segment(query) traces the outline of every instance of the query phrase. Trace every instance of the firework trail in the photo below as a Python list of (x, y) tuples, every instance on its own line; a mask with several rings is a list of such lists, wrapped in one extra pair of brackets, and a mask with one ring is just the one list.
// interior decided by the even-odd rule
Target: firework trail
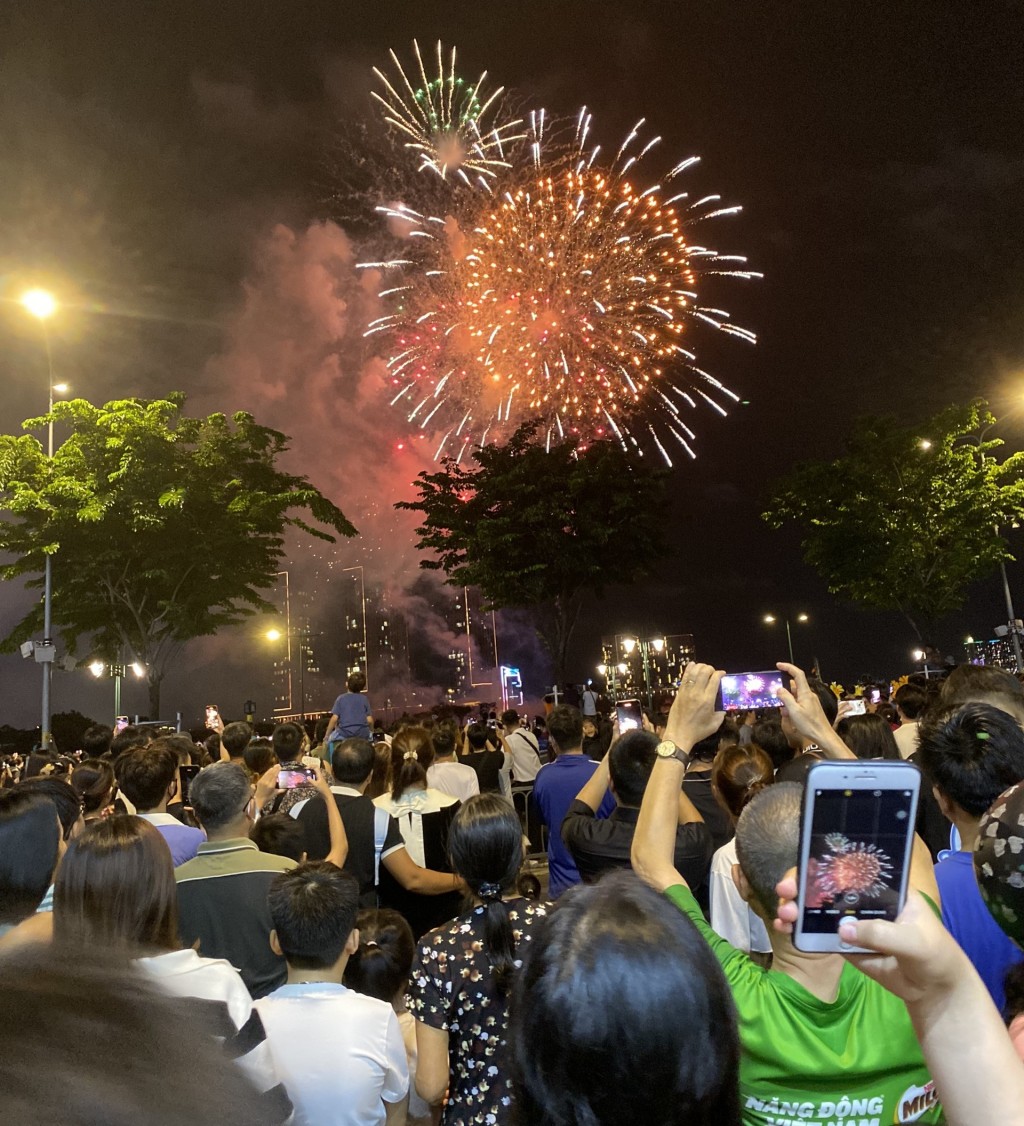
[[(572, 436), (584, 450), (588, 442), (615, 437), (626, 450), (642, 454), (651, 442), (670, 466), (674, 446), (695, 457), (689, 413), (704, 404), (724, 415), (738, 396), (699, 366), (689, 335), (698, 323), (751, 342), (754, 334), (734, 324), (724, 310), (703, 305), (697, 291), (701, 277), (716, 274), (755, 279), (740, 256), (722, 255), (689, 236), (705, 220), (739, 211), (712, 195), (693, 201), (672, 182), (698, 159), (680, 161), (662, 181), (636, 187), (633, 176), (660, 138), (640, 141), (641, 120), (608, 161), (591, 142), (591, 117), (584, 108), (567, 134), (542, 111), (531, 112), (522, 142), (512, 131), (520, 122), (500, 123), (492, 132), (493, 149), (482, 148), (479, 118), (494, 102), (488, 99), (474, 118), (482, 78), (468, 95), (454, 80), (454, 57), (446, 78), (439, 52), (439, 79), (409, 92), (413, 106), (430, 106), (419, 120), (416, 148), (425, 167), (443, 174), (450, 165), (438, 145), (453, 145), (453, 122), (468, 120), (459, 171), (464, 174), (475, 158), (489, 152), (501, 157), (478, 169), (480, 190), (469, 204), (461, 196), (457, 215), (428, 214), (405, 203), (382, 205), (376, 210), (405, 237), (401, 255), (359, 265), (380, 271), (380, 296), (389, 310), (369, 324), (366, 335), (386, 340), (394, 406), (404, 408), (408, 421), (439, 436), (435, 456), (463, 456), (467, 448), (506, 436), (526, 420), (542, 419), (538, 435), (546, 444)], [(464, 91), (445, 101), (444, 91)]]

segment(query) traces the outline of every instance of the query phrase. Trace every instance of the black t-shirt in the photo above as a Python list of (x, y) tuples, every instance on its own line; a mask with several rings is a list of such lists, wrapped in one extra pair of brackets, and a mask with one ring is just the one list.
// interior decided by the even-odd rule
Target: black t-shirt
[(478, 776), (480, 792), (489, 792), (500, 793), (500, 773), (504, 763), (504, 753), (499, 750), (494, 751), (478, 751), (469, 753), (460, 760), (474, 769)]
[[(703, 818), (711, 837), (712, 854), (734, 837), (734, 829), (731, 819), (715, 798), (711, 785), (711, 770), (688, 773), (684, 780), (682, 789)], [(710, 867), (710, 859), (703, 883), (692, 888), (695, 897), (707, 917), (710, 911), (708, 874)]]
[[(345, 827), (349, 848), (348, 855), (343, 868), (357, 879), (360, 889), (360, 906), (377, 906), (375, 872), (375, 825), (376, 807), (368, 797), (351, 791), (339, 793), (335, 789), (334, 797)], [(325, 858), (330, 850), (330, 842), (327, 811), (322, 799), (318, 795), (295, 807), (289, 812), (303, 827), (308, 860), (320, 860)], [(393, 817), (388, 816), (388, 825), (381, 855), (382, 859), (397, 848), (404, 846), (399, 826)]]

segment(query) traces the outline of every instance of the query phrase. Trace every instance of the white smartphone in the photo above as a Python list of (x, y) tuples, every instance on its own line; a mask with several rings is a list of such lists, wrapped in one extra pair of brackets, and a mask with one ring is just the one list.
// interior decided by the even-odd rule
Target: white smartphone
[(798, 916), (793, 937), (795, 947), (806, 952), (854, 952), (862, 949), (839, 939), (838, 927), (845, 918), (895, 920), (906, 900), (921, 775), (916, 766), (910, 762), (834, 760), (817, 763), (808, 771), (802, 809), (798, 877)]

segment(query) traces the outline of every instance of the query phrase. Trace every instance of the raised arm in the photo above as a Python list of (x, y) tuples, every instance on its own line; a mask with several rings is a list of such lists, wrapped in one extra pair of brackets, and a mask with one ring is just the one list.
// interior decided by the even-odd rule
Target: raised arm
[(330, 842), (330, 851), (324, 859), (340, 868), (344, 866), (349, 849), (346, 831), (336, 802), (328, 784), (326, 773), (321, 763), (313, 767), (316, 777), (316, 789), (323, 799), (326, 807)]
[(836, 733), (828, 721), (817, 695), (810, 687), (805, 673), (795, 665), (781, 662), (776, 666), (791, 678), (791, 689), (780, 688), (779, 695), (785, 707), (787, 716), (799, 734), (817, 745), (828, 758), (839, 759), (856, 759), (854, 755)]
[(609, 756), (606, 754), (599, 764), (597, 768), (577, 795), (576, 799), (589, 807), (596, 815), (607, 793), (609, 782)]

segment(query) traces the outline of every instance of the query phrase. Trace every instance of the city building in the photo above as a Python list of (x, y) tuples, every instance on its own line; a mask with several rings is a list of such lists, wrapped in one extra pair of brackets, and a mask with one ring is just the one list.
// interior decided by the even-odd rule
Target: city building
[(1006, 637), (998, 637), (984, 641), (968, 640), (965, 644), (966, 661), (971, 664), (990, 666), (1006, 669), (1012, 672), (1016, 672), (1016, 660), (1013, 640), (1008, 634)]

